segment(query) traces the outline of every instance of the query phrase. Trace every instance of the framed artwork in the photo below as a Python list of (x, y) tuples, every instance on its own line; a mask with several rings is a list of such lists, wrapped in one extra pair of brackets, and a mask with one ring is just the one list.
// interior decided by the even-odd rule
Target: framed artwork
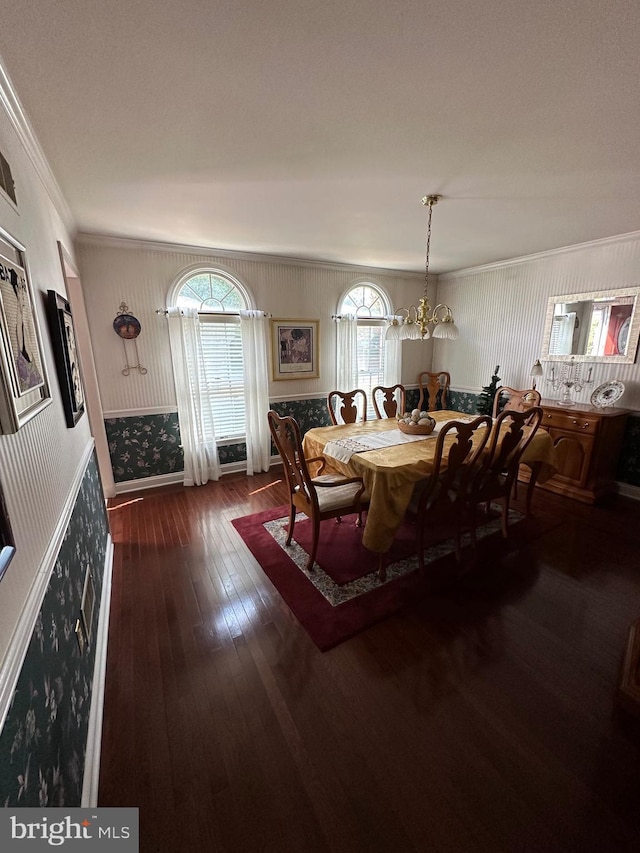
[(16, 550), (3, 494), (0, 488), (0, 580), (1, 580)]
[(272, 319), (271, 324), (272, 350), (272, 375), (274, 380), (304, 379), (319, 378), (319, 355), (318, 320)]
[(48, 290), (48, 309), (54, 354), (67, 427), (74, 427), (84, 412), (85, 407), (84, 394), (76, 344), (76, 337), (70, 305), (68, 301), (54, 290)]
[(51, 402), (33, 293), (27, 269), (25, 247), (0, 227), (0, 427), (3, 433), (14, 433)]

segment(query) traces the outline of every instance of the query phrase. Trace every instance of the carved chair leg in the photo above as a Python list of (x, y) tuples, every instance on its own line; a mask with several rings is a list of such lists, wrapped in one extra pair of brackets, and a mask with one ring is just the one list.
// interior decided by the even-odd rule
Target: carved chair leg
[(541, 462), (538, 461), (530, 463), (530, 467), (531, 473), (526, 493), (526, 508), (525, 510), (527, 515), (531, 515), (531, 504), (537, 479), (541, 466)]
[(387, 577), (386, 573), (385, 554), (381, 553), (378, 557), (378, 574), (380, 582), (385, 582)]
[(320, 523), (319, 519), (316, 515), (313, 519), (313, 534), (311, 550), (306, 566), (306, 571), (312, 571), (317, 550), (320, 530)]
[(296, 513), (296, 509), (293, 503), (290, 504), (289, 515), (288, 532), (287, 530), (286, 546), (289, 546), (291, 543), (295, 522)]
[(502, 532), (503, 538), (508, 538), (508, 517), (510, 501), (510, 490), (503, 496), (502, 519)]

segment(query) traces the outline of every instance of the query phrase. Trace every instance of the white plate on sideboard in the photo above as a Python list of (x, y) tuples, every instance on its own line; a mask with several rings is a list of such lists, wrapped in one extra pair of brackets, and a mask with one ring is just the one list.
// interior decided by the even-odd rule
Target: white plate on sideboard
[(604, 383), (597, 387), (593, 392), (590, 399), (592, 405), (601, 408), (613, 406), (622, 396), (625, 390), (624, 384), (618, 380), (613, 380)]

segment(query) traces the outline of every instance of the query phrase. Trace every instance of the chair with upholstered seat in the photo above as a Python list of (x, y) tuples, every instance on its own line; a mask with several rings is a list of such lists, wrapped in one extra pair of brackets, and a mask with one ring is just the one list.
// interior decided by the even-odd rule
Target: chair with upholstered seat
[[(534, 389), (517, 390), (506, 386), (501, 386), (495, 393), (493, 404), (493, 417), (496, 418), (501, 411), (514, 411), (523, 412), (540, 405), (541, 399), (540, 392)], [(501, 407), (501, 400), (504, 394), (507, 398)]]
[(425, 371), (420, 373), (418, 377), (419, 393), (418, 409), (428, 411), (443, 410), (447, 408), (447, 398), (450, 385), (450, 373), (443, 371), (433, 372)]
[(400, 383), (390, 387), (380, 386), (376, 386), (372, 391), (372, 400), (377, 419), (388, 418), (394, 418), (399, 414), (403, 414), (406, 410), (406, 394), (404, 386)]
[(536, 406), (523, 411), (504, 410), (494, 422), (490, 440), (481, 469), (470, 485), (468, 500), (472, 510), (473, 518), (472, 533), (475, 541), (477, 506), (485, 503), (487, 510), (493, 500), (502, 502), (502, 533), (505, 539), (508, 535), (508, 518), (511, 494), (517, 478), (520, 459), (524, 451), (533, 438), (542, 420), (543, 411), (541, 407)]
[(358, 421), (366, 421), (367, 417), (367, 399), (365, 391), (361, 389), (356, 389), (351, 391), (343, 392), (335, 390), (329, 393), (327, 399), (328, 410), (333, 424), (336, 425), (340, 423), (338, 416), (339, 415), (343, 423), (355, 423)]
[(469, 489), (482, 463), (482, 454), (491, 434), (492, 420), (487, 416), (480, 416), (469, 422), (450, 420), (440, 429), (436, 442), (433, 471), (426, 482), (417, 485), (409, 509), (409, 514), (415, 515), (416, 529), (416, 546), (420, 571), (424, 572), (424, 550), (425, 536), (432, 530), (445, 529), (453, 531), (457, 561), (461, 561), (461, 534), (464, 527), (472, 523), (472, 516), (465, 522), (465, 515), (469, 510)]
[[(290, 507), (286, 546), (291, 544), (296, 518), (296, 511), (302, 512), (311, 520), (313, 531), (312, 546), (306, 566), (306, 570), (311, 570), (315, 561), (320, 531), (320, 521), (333, 518), (340, 522), (342, 516), (357, 513), (357, 526), (362, 526), (362, 511), (368, 504), (363, 478), (357, 477), (348, 478), (338, 474), (322, 474), (325, 462), (322, 456), (305, 459), (302, 447), (302, 438), (298, 422), (291, 416), (281, 417), (271, 409), (268, 413), (269, 426), (274, 443), (282, 459), (285, 477), (289, 492)], [(308, 465), (312, 462), (320, 462), (319, 476), (311, 476)]]

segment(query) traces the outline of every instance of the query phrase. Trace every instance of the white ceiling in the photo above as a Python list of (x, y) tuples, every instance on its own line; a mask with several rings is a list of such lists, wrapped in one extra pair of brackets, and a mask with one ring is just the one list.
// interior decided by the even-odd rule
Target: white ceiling
[(431, 272), (443, 272), (640, 230), (640, 3), (633, 0), (264, 0), (56, 0), (2, 0), (0, 55), (81, 232), (411, 270), (423, 270), (426, 211), (419, 199), (430, 192), (444, 195), (433, 213)]

